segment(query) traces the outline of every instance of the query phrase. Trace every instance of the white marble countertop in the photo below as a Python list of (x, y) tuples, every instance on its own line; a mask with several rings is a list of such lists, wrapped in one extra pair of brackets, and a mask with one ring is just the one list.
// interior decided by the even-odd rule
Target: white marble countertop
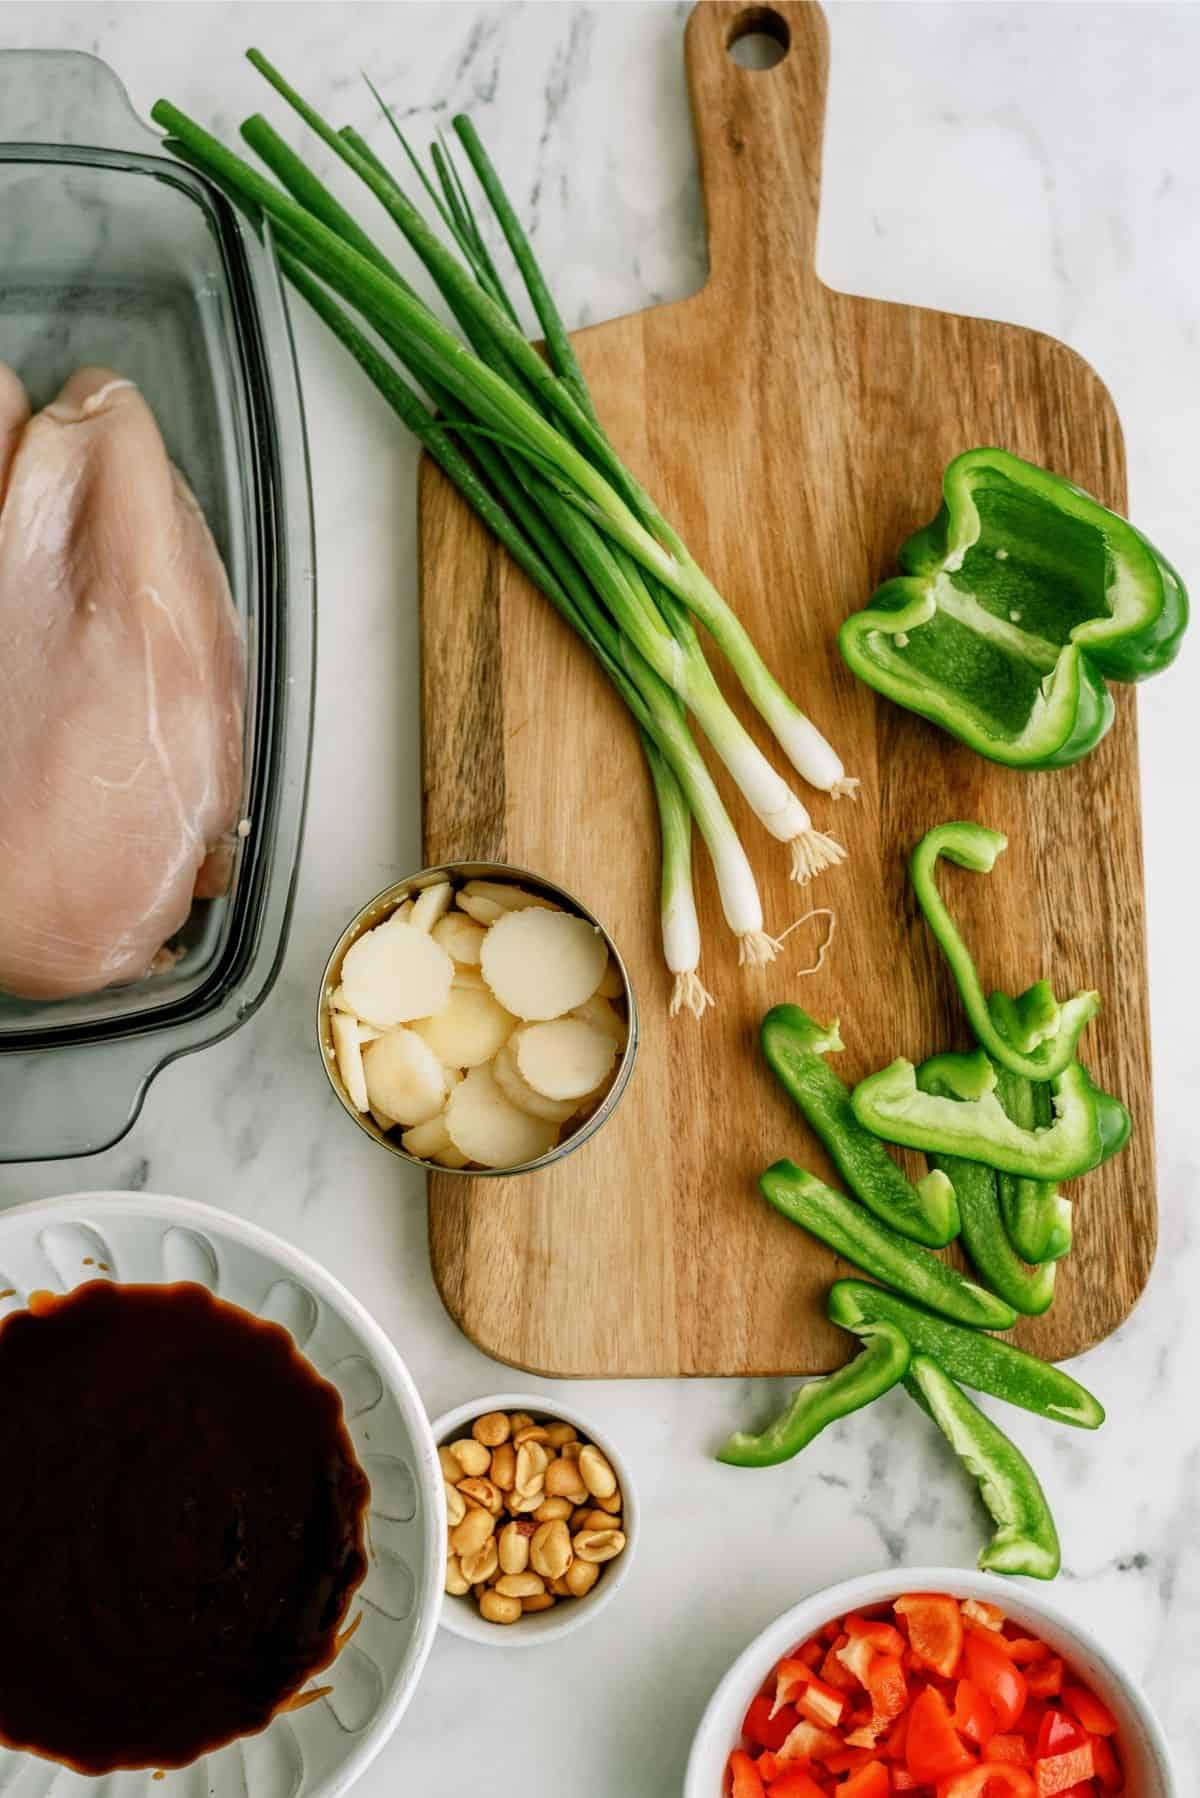
[[(1197, 431), (1200, 414), (1200, 8), (1186, 5), (895, 4), (835, 5), (819, 268), (834, 287), (1018, 321), (1064, 338), (1093, 362), (1113, 391), (1127, 430), (1133, 515), (1200, 582)], [(163, 1073), (128, 1139), (103, 1157), (0, 1172), (3, 1203), (85, 1187), (149, 1187), (226, 1205), (296, 1241), (342, 1278), (395, 1337), (431, 1410), (515, 1383), (456, 1333), (430, 1284), (421, 1180), (371, 1147), (340, 1115), (311, 1047), (311, 1003), (324, 953), (361, 897), (419, 864), (414, 451), (374, 396), (305, 315), (298, 326), (316, 494), (322, 627), (312, 798), (297, 912), (283, 977), (260, 1014), (234, 1038)], [(744, 1382), (599, 1384), (571, 1390), (627, 1449), (646, 1505), (638, 1567), (623, 1602), (551, 1654), (503, 1655), (440, 1635), (422, 1684), (394, 1739), (359, 1788), (364, 1798), (512, 1789), (527, 1798), (664, 1798), (678, 1790), (690, 1737), (708, 1693), (734, 1654), (770, 1618), (816, 1585), (893, 1562), (973, 1562), (982, 1529), (972, 1496), (896, 1399), (834, 1429), (799, 1464), (753, 1478), (714, 1465), (710, 1453), (730, 1426), (763, 1413), (765, 1394)], [(257, 41), (338, 117), (369, 118), (357, 72), (366, 65), (423, 135), (433, 100), (473, 108), (527, 218), (571, 323), (687, 294), (705, 278), (704, 234), (680, 56), (685, 5), (9, 3), (0, 18), (5, 43), (95, 49), (121, 74), (143, 113), (160, 93), (228, 132), (264, 95), (237, 52)], [(1144, 691), (1141, 710), (1162, 1236), (1150, 1292), (1129, 1323), (1080, 1367), (1109, 1406), (1109, 1425), (1093, 1438), (1010, 1412), (1014, 1433), (1042, 1469), (1066, 1542), (1059, 1598), (1103, 1630), (1147, 1683), (1177, 1748), (1183, 1792), (1200, 1791), (1200, 1305), (1200, 1237), (1191, 1213), (1200, 1173), (1197, 905), (1197, 632), (1173, 674)]]

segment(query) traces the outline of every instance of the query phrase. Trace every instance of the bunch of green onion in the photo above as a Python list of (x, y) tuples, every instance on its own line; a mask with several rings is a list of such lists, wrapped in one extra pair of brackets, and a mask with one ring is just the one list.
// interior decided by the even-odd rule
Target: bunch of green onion
[(332, 128), (257, 51), (248, 53), (253, 65), (368, 188), (427, 268), (463, 335), (448, 330), (378, 245), (260, 114), (244, 122), (241, 136), (276, 178), (270, 181), (166, 100), (152, 108), (172, 150), (214, 180), (257, 226), (267, 220), (287, 278), (338, 338), (522, 569), (586, 643), (634, 716), (649, 765), (662, 832), (662, 924), (665, 958), (675, 981), (671, 1009), (702, 1013), (710, 999), (699, 979), (700, 936), (692, 883), (691, 834), (694, 820), (712, 859), (724, 913), (745, 963), (769, 962), (780, 946), (766, 931), (754, 873), (687, 722), (697, 723), (768, 832), (790, 847), (792, 876), (802, 883), (846, 855), (840, 844), (814, 829), (808, 812), (732, 712), (709, 668), (696, 626), (698, 620), (721, 649), (793, 766), (808, 783), (837, 797), (855, 790), (835, 752), (769, 673), (745, 629), (609, 443), (566, 331), (518, 220), (470, 120), (456, 117), (453, 128), (512, 254), (545, 337), (545, 359), (527, 339), (487, 246), (448, 144), (433, 145), (429, 172), (419, 163), (377, 92), (382, 110), (454, 248), (447, 244), (356, 130)]

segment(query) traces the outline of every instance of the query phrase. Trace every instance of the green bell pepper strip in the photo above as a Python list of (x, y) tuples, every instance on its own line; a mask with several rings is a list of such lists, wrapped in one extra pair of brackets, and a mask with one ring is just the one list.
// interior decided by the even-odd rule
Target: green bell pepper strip
[(889, 1141), (943, 1155), (954, 1155), (1037, 1180), (1056, 1180), (1084, 1173), (1102, 1162), (1121, 1127), (1119, 1102), (1097, 1092), (1081, 1065), (1073, 1064), (1051, 1082), (1056, 1115), (1053, 1124), (1041, 1129), (1024, 1130), (1007, 1116), (995, 1093), (996, 1069), (983, 1051), (935, 1056), (922, 1069), (928, 1082), (938, 1081), (939, 1092), (919, 1091), (917, 1069), (902, 1057), (859, 1083), (850, 1097), (858, 1122)]
[(953, 1379), (1035, 1413), (1081, 1428), (1096, 1429), (1104, 1422), (1104, 1411), (1098, 1400), (1062, 1369), (1042, 1361), (1007, 1342), (941, 1319), (876, 1285), (845, 1278), (833, 1284), (826, 1308), (832, 1321), (855, 1333), (888, 1321), (908, 1339), (914, 1351), (934, 1359)]
[(910, 1364), (910, 1347), (904, 1335), (887, 1321), (866, 1325), (859, 1333), (866, 1346), (860, 1354), (843, 1369), (799, 1387), (780, 1416), (760, 1434), (738, 1432), (731, 1436), (716, 1456), (720, 1462), (741, 1467), (764, 1467), (780, 1464), (794, 1457), (831, 1423), (873, 1402), (901, 1382)]
[[(1032, 1180), (1007, 1173), (996, 1174), (998, 1205), (1011, 1247), (1022, 1260), (1039, 1266), (1061, 1259), (1070, 1252), (1073, 1238), (1073, 1209), (1071, 1201), (1061, 1195), (1055, 1183)], [(1048, 1086), (1032, 1083), (1006, 1069), (997, 1068), (997, 1095), (1010, 1119), (1027, 1129), (1041, 1128), (1052, 1122), (1052, 1102)]]
[(927, 1250), (912, 1243), (871, 1216), (864, 1208), (788, 1160), (779, 1160), (759, 1177), (760, 1190), (776, 1210), (833, 1249), (838, 1255), (895, 1290), (945, 1316), (976, 1328), (1007, 1331), (1016, 1322), (1017, 1312), (1011, 1304), (985, 1290)]
[(1101, 1007), (1099, 993), (1083, 990), (1060, 1005), (1043, 979), (1014, 1000), (1001, 992), (986, 998), (972, 958), (936, 885), (937, 863), (941, 857), (979, 874), (991, 872), (1008, 839), (1000, 832), (972, 822), (945, 823), (928, 831), (912, 852), (909, 867), (913, 891), (954, 976), (965, 1009), (978, 1041), (998, 1063), (1031, 1080), (1049, 1081), (1073, 1062), (1080, 1032)]
[(898, 557), (903, 573), (878, 587), (868, 607), (845, 620), (839, 638), (842, 655), (857, 677), (994, 761), (1020, 768), (1057, 768), (1081, 759), (1100, 741), (1112, 722), (1114, 707), (1105, 680), (1136, 681), (1167, 667), (1177, 654), (1189, 613), (1186, 593), (1175, 571), (1134, 527), (1066, 480), (1000, 449), (983, 447), (959, 455), (944, 472), (942, 507), (932, 523), (907, 539)]
[(904, 1385), (933, 1418), (960, 1460), (977, 1482), (981, 1499), (998, 1527), (977, 1560), (980, 1570), (1050, 1580), (1057, 1576), (1062, 1562), (1056, 1525), (1035, 1472), (1017, 1447), (929, 1356), (913, 1355)]
[(953, 1191), (944, 1173), (933, 1173), (912, 1186), (880, 1141), (855, 1118), (848, 1088), (824, 1060), (824, 1055), (843, 1051), (837, 1019), (827, 1026), (820, 1025), (796, 1005), (784, 1004), (772, 1008), (762, 1021), (761, 1042), (768, 1063), (823, 1144), (848, 1186), (876, 1217), (902, 1235), (933, 1248), (943, 1247), (958, 1234), (959, 1222)]
[[(953, 1183), (961, 1212), (963, 1244), (980, 1278), (1018, 1314), (1039, 1316), (1049, 1309), (1055, 1295), (1056, 1265), (1053, 1261), (1029, 1268), (1020, 1260), (1009, 1238), (1000, 1205), (997, 1172), (985, 1164), (956, 1157), (931, 1156), (931, 1165), (941, 1169)], [(923, 1091), (944, 1091), (926, 1066), (918, 1070), (918, 1086)], [(903, 1288), (912, 1297), (920, 1299), (921, 1295)]]

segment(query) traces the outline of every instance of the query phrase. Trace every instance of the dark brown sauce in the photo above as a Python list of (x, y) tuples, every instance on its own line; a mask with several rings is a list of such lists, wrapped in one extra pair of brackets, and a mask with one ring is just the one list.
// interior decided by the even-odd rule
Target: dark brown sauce
[(0, 1324), (0, 1743), (53, 1758), (89, 1775), (133, 1767), (174, 1768), (267, 1724), (336, 1653), (351, 1597), (366, 1569), (364, 1531), (369, 1489), (344, 1424), (340, 1396), (297, 1351), (288, 1333), (190, 1284), (145, 1286), (93, 1281), (63, 1297), (41, 1292)]

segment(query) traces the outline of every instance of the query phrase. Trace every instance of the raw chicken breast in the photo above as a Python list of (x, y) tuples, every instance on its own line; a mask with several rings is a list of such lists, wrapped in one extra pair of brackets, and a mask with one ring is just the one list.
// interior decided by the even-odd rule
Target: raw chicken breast
[(80, 995), (143, 976), (188, 916), (194, 894), (218, 892), (241, 800), (244, 673), (242, 642), (224, 568), (198, 504), (168, 458), (154, 419), (134, 384), (103, 368), (80, 368), (51, 405), (32, 419), (20, 382), (0, 364), (0, 905), (0, 989), (23, 997), (49, 999)]

